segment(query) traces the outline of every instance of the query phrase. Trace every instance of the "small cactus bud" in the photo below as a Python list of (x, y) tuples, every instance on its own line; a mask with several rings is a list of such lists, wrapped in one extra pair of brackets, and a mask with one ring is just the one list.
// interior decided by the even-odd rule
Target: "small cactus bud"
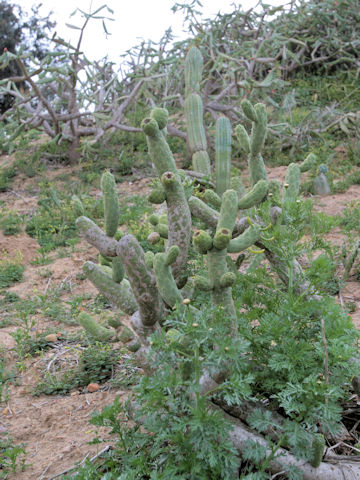
[(184, 306), (185, 305), (189, 305), (190, 303), (190, 299), (189, 298), (185, 298), (183, 301)]

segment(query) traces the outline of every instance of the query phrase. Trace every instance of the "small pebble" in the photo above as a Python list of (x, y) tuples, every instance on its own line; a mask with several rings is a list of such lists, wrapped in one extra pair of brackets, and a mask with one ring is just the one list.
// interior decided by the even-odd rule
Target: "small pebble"
[(100, 387), (99, 386), (97, 383), (92, 383), (87, 386), (87, 390), (91, 393), (98, 391)]

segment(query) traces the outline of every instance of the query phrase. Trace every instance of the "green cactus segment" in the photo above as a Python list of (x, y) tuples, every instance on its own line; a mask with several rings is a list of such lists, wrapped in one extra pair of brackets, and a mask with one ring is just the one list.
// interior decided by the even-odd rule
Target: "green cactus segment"
[(312, 153), (311, 152), (299, 166), (300, 167), (300, 171), (303, 173), (308, 171), (315, 166), (317, 158), (315, 154)]
[(148, 268), (152, 269), (153, 268), (154, 256), (155, 256), (153, 252), (152, 251), (149, 251), (145, 252), (145, 262)]
[(325, 446), (326, 445), (324, 436), (321, 434), (315, 434), (312, 444), (312, 455), (311, 464), (314, 468), (318, 468), (320, 466), (324, 452)]
[(71, 198), (71, 204), (75, 213), (76, 217), (82, 216), (85, 214), (85, 210), (83, 204), (81, 200), (77, 195), (73, 195)]
[(142, 121), (141, 126), (146, 136), (149, 154), (151, 159), (154, 164), (159, 176), (168, 171), (175, 173), (177, 172), (175, 161), (173, 155), (165, 138), (160, 129), (158, 124), (154, 118), (147, 118)]
[(131, 284), (134, 295), (139, 308), (140, 318), (143, 325), (149, 327), (154, 326), (157, 322), (161, 321), (164, 315), (164, 309), (156, 285), (156, 281), (154, 275), (147, 265), (145, 259), (144, 253), (140, 245), (134, 236), (130, 235), (126, 235), (118, 242), (117, 253), (123, 264), (128, 278)]
[(295, 200), (299, 194), (300, 186), (300, 181), (301, 171), (299, 165), (292, 162), (288, 167), (286, 172), (284, 188), (284, 200)]
[(227, 253), (226, 249), (219, 250), (214, 248), (207, 253), (207, 263), (208, 267), (209, 281), (212, 286), (211, 295), (212, 302), (216, 305), (224, 307), (225, 313), (225, 318), (232, 320), (236, 319), (236, 312), (232, 296), (232, 290), (230, 286), (222, 286), (221, 281), (224, 275), (228, 274), (227, 261), (226, 262)]
[(196, 151), (192, 156), (192, 163), (194, 171), (198, 172), (206, 176), (211, 177), (211, 172), (210, 159), (208, 153), (205, 151)]
[(113, 258), (117, 258), (115, 257), (107, 257), (99, 253), (98, 258), (99, 264), (104, 266), (108, 266), (110, 267), (112, 266), (112, 262)]
[(200, 84), (202, 77), (202, 73), (203, 59), (201, 53), (197, 47), (191, 47), (186, 56), (185, 63), (185, 84), (186, 90), (185, 95), (187, 96), (192, 93), (200, 91)]
[(219, 219), (217, 226), (217, 230), (225, 229), (229, 230), (231, 235), (235, 225), (236, 217), (238, 210), (238, 198), (237, 193), (233, 190), (228, 190), (223, 194), (222, 201)]
[(166, 126), (168, 122), (169, 115), (167, 109), (158, 107), (156, 107), (152, 109), (150, 116), (150, 118), (154, 119), (157, 123), (160, 130), (163, 130)]
[(217, 231), (215, 235), (213, 240), (213, 244), (216, 249), (221, 250), (226, 249), (231, 239), (231, 232), (229, 229), (225, 228), (221, 228), (221, 229)]
[(214, 207), (218, 210), (221, 208), (221, 202), (222, 204), (221, 198), (217, 193), (210, 189), (206, 189), (204, 193), (204, 198), (206, 202)]
[(83, 270), (86, 276), (94, 285), (99, 291), (103, 295), (113, 304), (127, 314), (132, 315), (138, 308), (136, 301), (129, 283), (126, 279), (123, 279), (121, 283), (116, 283), (108, 274), (103, 271), (102, 267), (92, 262), (88, 261), (83, 266)]
[(203, 230), (199, 230), (194, 233), (193, 238), (193, 243), (195, 248), (198, 252), (202, 254), (206, 254), (213, 246), (213, 241), (209, 234)]
[(249, 100), (244, 99), (241, 103), (241, 106), (244, 113), (249, 120), (256, 123), (258, 122), (258, 119), (257, 114), (253, 106)]
[(222, 288), (226, 288), (230, 287), (234, 284), (236, 280), (236, 276), (234, 272), (227, 272), (223, 274), (220, 279), (220, 287)]
[(117, 283), (121, 283), (123, 281), (125, 274), (124, 268), (119, 257), (114, 257), (112, 261), (112, 277), (113, 281)]
[(107, 319), (107, 321), (108, 325), (116, 329), (123, 325), (122, 321), (117, 317), (111, 317)]
[(166, 253), (165, 262), (166, 266), (169, 266), (173, 264), (176, 260), (179, 254), (179, 250), (178, 246), (174, 245), (169, 248), (169, 249)]
[(78, 228), (81, 235), (86, 239), (88, 243), (97, 248), (102, 255), (112, 257), (116, 256), (117, 241), (113, 239), (108, 237), (96, 224), (86, 217), (82, 216), (76, 220), (76, 224)]
[(161, 184), (159, 184), (152, 188), (152, 190), (148, 196), (148, 198), (149, 202), (155, 204), (159, 204), (163, 203), (166, 199), (166, 195), (164, 190)]
[(213, 285), (211, 281), (206, 277), (202, 276), (198, 275), (200, 276), (195, 276), (194, 279), (195, 287), (199, 290), (206, 292), (208, 292), (212, 291), (213, 287)]
[(257, 225), (253, 225), (248, 228), (245, 232), (230, 241), (227, 249), (229, 253), (237, 253), (242, 251), (246, 249), (255, 243), (260, 238), (261, 232), (261, 228)]
[(169, 239), (168, 238), (168, 225), (163, 223), (158, 223), (155, 227), (155, 232), (159, 234), (161, 238)]
[(219, 212), (218, 212), (209, 206), (207, 204), (197, 197), (191, 196), (188, 201), (191, 212), (194, 217), (198, 218), (204, 222), (208, 227), (212, 228), (216, 228), (219, 217)]
[(264, 180), (259, 180), (255, 185), (250, 191), (239, 200), (238, 205), (238, 209), (248, 209), (262, 202), (262, 200), (266, 197), (268, 190), (268, 183)]
[(191, 228), (192, 226), (190, 209), (185, 197), (184, 190), (178, 175), (171, 172), (166, 172), (160, 177), (166, 193), (167, 203), (168, 235), (169, 248), (174, 245), (178, 246), (180, 252), (175, 262), (172, 266), (172, 272), (176, 280), (182, 272), (187, 259), (192, 232)]
[(250, 176), (251, 186), (253, 187), (261, 180), (269, 181), (268, 179), (264, 163), (261, 155), (261, 151), (264, 145), (267, 131), (267, 115), (265, 105), (258, 103), (253, 107), (248, 100), (244, 100), (241, 105), (244, 113), (252, 123), (251, 135), (249, 141), (247, 140), (244, 129), (242, 127), (238, 127), (235, 131), (238, 139), (242, 147), (245, 151), (249, 151), (248, 163)]
[(114, 239), (118, 241), (124, 236), (124, 232), (120, 229), (122, 228), (118, 228), (114, 236)]
[(192, 152), (203, 151), (207, 151), (207, 143), (205, 131), (203, 123), (203, 105), (201, 97), (197, 94), (191, 94), (186, 97), (184, 105), (187, 129), (188, 140), (190, 149)]
[(120, 217), (120, 211), (118, 199), (118, 195), (114, 176), (108, 171), (105, 171), (102, 176), (101, 181), (101, 188), (103, 196), (104, 206), (105, 233), (110, 237), (113, 237), (117, 231)]
[(135, 338), (134, 332), (128, 327), (126, 326), (124, 326), (119, 336), (119, 340), (123, 343), (125, 343), (125, 344), (129, 342)]
[(100, 325), (88, 314), (84, 312), (81, 312), (78, 317), (78, 321), (80, 324), (90, 336), (99, 341), (106, 342), (110, 341), (114, 336), (114, 332)]
[(242, 177), (237, 176), (236, 177), (232, 177), (230, 180), (230, 189), (231, 189), (235, 190), (238, 196), (238, 200), (239, 200), (246, 194), (246, 190), (241, 178)]
[(225, 191), (229, 189), (230, 181), (231, 153), (231, 129), (230, 120), (225, 117), (219, 117), (216, 123), (215, 150), (216, 151), (215, 160), (216, 184), (216, 193), (221, 196)]
[(172, 246), (167, 253), (157, 253), (154, 258), (154, 263), (153, 263), (156, 280), (159, 291), (162, 298), (167, 305), (172, 308), (176, 306), (176, 304), (182, 305), (183, 297), (178, 289), (171, 271), (171, 264), (175, 262), (178, 254), (179, 254), (179, 250), (176, 246)]
[(243, 125), (237, 125), (235, 129), (235, 134), (240, 145), (246, 154), (250, 154), (250, 138)]

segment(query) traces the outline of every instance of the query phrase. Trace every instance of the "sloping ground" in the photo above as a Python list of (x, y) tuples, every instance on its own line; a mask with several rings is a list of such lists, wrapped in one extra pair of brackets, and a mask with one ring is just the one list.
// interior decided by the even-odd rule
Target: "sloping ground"
[[(74, 361), (71, 356), (78, 346), (62, 343), (61, 337), (80, 329), (75, 326), (65, 324), (55, 318), (50, 318), (44, 310), (36, 313), (36, 323), (32, 329), (32, 333), (44, 331), (50, 327), (59, 333), (59, 339), (47, 352), (29, 358), (24, 361), (25, 368), (17, 374), (16, 385), (11, 384), (6, 403), (2, 404), (0, 412), (0, 435), (8, 432), (16, 444), (24, 443), (27, 451), (26, 461), (28, 465), (25, 470), (9, 476), (13, 480), (37, 479), (48, 480), (54, 476), (102, 450), (111, 440), (104, 429), (98, 432), (105, 442), (97, 445), (88, 445), (95, 434), (95, 428), (88, 423), (91, 413), (111, 403), (118, 394), (123, 399), (130, 393), (123, 389), (112, 388), (110, 384), (104, 384), (99, 391), (90, 394), (86, 387), (76, 389), (66, 396), (33, 396), (32, 391), (39, 381), (44, 370), (49, 370), (49, 366), (61, 357)], [(84, 261), (95, 259), (97, 255), (95, 250), (82, 242), (72, 251), (68, 249), (66, 258), (58, 258), (55, 252), (50, 255), (54, 261), (46, 266), (30, 264), (38, 255), (39, 246), (36, 241), (24, 233), (13, 236), (5, 236), (0, 232), (0, 251), (10, 258), (14, 258), (20, 251), (25, 269), (23, 281), (8, 289), (23, 298), (46, 293), (51, 288), (62, 288), (61, 300), (66, 302), (74, 295), (80, 295), (85, 293), (94, 298), (97, 293), (93, 286), (85, 279), (79, 279), (78, 274)], [(10, 192), (0, 193), (0, 198), (6, 206), (24, 214), (31, 213), (36, 209), (37, 195), (28, 193), (31, 181), (19, 178)], [(360, 186), (353, 186), (345, 193), (315, 199), (316, 209), (331, 215), (341, 215), (348, 203), (360, 198)], [(356, 327), (360, 328), (360, 283), (351, 277), (341, 292), (341, 302), (354, 302), (355, 310), (352, 314)], [(17, 329), (18, 325), (10, 324), (0, 329), (0, 344), (5, 345), (7, 364), (10, 369), (16, 363), (15, 340), (10, 334)], [(123, 194), (141, 193), (148, 188), (145, 180), (119, 184), (120, 199)], [(328, 235), (328, 240), (340, 246), (344, 240), (344, 236), (336, 229)], [(285, 167), (270, 169), (270, 178), (284, 178)], [(40, 274), (45, 269), (50, 269), (46, 276)]]

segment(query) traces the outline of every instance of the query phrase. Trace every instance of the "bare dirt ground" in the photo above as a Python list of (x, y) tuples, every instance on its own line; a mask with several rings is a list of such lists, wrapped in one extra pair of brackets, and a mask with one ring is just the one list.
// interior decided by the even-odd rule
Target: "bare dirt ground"
[[(29, 466), (23, 471), (9, 476), (9, 480), (49, 480), (55, 475), (71, 467), (76, 463), (94, 455), (112, 441), (105, 430), (99, 432), (106, 442), (98, 445), (88, 445), (96, 433), (94, 427), (89, 424), (91, 413), (111, 403), (119, 395), (124, 399), (129, 393), (124, 390), (112, 389), (107, 384), (94, 393), (90, 393), (85, 389), (79, 389), (66, 396), (44, 396), (34, 397), (31, 392), (39, 380), (40, 370), (53, 354), (51, 348), (43, 357), (35, 356), (26, 360), (26, 370), (20, 373), (16, 385), (10, 386), (7, 404), (0, 405), (0, 435), (7, 431), (17, 444), (24, 443), (27, 451), (26, 462)], [(83, 242), (77, 245), (74, 252), (69, 254), (66, 258), (57, 258), (54, 252), (54, 262), (47, 266), (52, 273), (44, 279), (38, 272), (45, 267), (29, 263), (38, 255), (39, 246), (36, 240), (23, 233), (13, 236), (5, 236), (0, 232), (0, 251), (2, 255), (12, 258), (21, 253), (23, 263), (26, 267), (23, 281), (8, 289), (24, 298), (46, 291), (50, 287), (58, 286), (63, 282), (71, 282), (71, 294), (90, 293), (95, 297), (97, 291), (87, 280), (77, 281), (76, 274), (80, 272), (84, 261), (96, 258), (96, 252)], [(18, 177), (10, 192), (0, 194), (0, 200), (4, 201), (7, 207), (15, 210), (19, 213), (29, 214), (35, 210), (37, 204), (36, 187), (32, 187), (32, 180)], [(346, 193), (315, 198), (316, 209), (331, 215), (340, 215), (349, 202), (360, 199), (360, 186), (352, 186)], [(352, 315), (355, 325), (360, 329), (360, 283), (350, 276), (342, 292), (340, 301), (355, 303), (355, 310)], [(12, 324), (0, 329), (0, 344), (5, 345), (7, 362), (10, 367), (16, 362), (14, 338), (9, 334), (18, 328)], [(47, 318), (45, 312), (39, 312), (39, 320), (35, 331), (42, 331), (50, 326), (61, 331), (67, 330), (71, 331), (77, 328)], [(147, 189), (147, 181), (143, 179), (138, 181), (122, 183), (119, 187), (119, 195), (142, 193)], [(342, 234), (336, 230), (329, 235), (329, 239), (340, 246), (344, 239)], [(284, 178), (285, 167), (270, 169), (270, 178)], [(70, 292), (65, 292), (62, 298), (66, 300)], [(55, 175), (50, 169), (48, 174), (50, 178)]]

